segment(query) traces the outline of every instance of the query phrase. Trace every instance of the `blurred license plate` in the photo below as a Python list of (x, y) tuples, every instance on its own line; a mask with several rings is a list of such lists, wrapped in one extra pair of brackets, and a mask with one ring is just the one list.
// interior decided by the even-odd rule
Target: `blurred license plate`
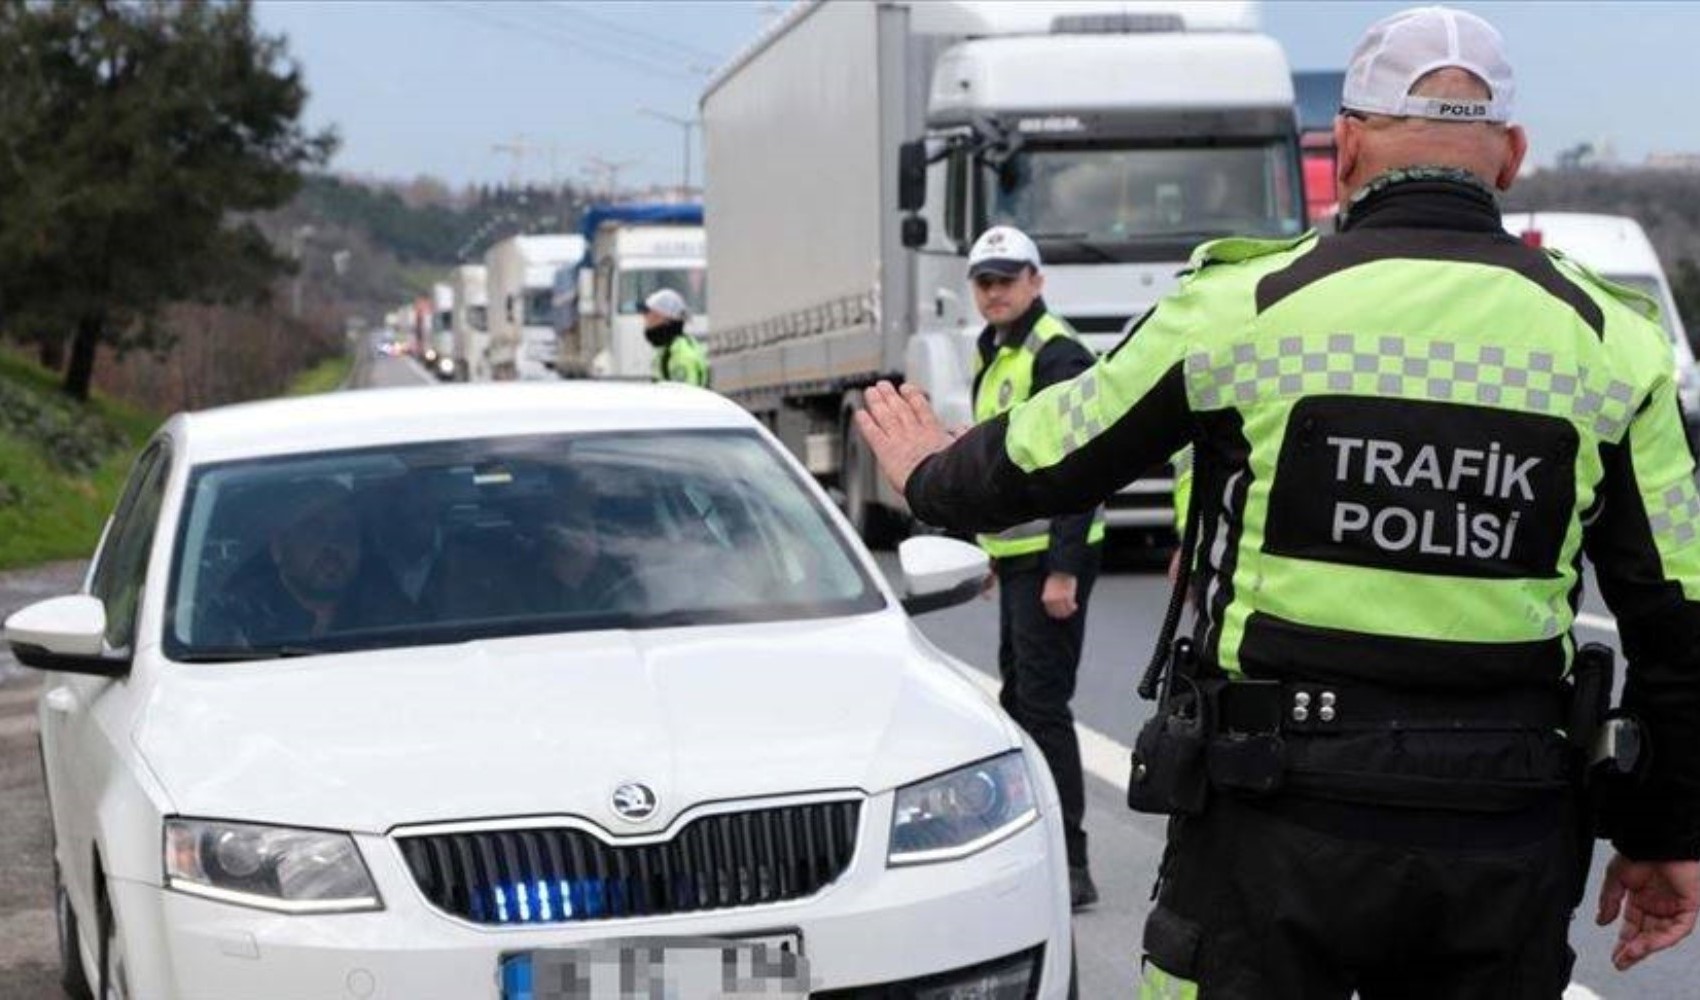
[(634, 937), (608, 940), (571, 948), (547, 949), (504, 956), (499, 969), (503, 1000), (800, 1000), (808, 996), (809, 976), (798, 933), (732, 938), (690, 937)]

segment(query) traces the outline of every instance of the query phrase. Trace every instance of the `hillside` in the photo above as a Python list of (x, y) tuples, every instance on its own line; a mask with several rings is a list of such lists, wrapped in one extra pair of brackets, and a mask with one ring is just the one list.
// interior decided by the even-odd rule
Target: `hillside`
[(77, 404), (58, 390), (58, 376), (13, 354), (0, 353), (0, 569), (59, 559), (86, 558), (91, 554), (137, 451), (160, 422), (155, 416), (99, 396), (86, 405)]

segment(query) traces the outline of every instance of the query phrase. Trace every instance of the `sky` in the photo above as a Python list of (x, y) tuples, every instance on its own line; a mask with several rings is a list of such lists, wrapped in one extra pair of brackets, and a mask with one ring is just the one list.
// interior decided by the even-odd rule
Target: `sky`
[[(594, 161), (616, 164), (619, 186), (680, 183), (686, 129), (640, 110), (691, 120), (708, 73), (739, 51), (788, 5), (784, 0), (561, 2), (486, 0), (333, 0), (260, 0), (256, 16), (265, 31), (286, 35), (311, 93), (306, 119), (314, 126), (334, 125), (343, 140), (332, 169), (351, 174), (400, 179), (429, 174), (456, 185), (506, 181), (606, 181), (607, 169)], [(1458, 4), (1486, 17), (1502, 31), (1517, 77), (1517, 118), (1529, 128), (1534, 162), (1549, 164), (1555, 153), (1583, 141), (1611, 143), (1621, 160), (1634, 165), (1652, 151), (1700, 152), (1700, 118), (1690, 104), (1700, 90), (1700, 2), (1519, 2)], [(1341, 68), (1364, 27), (1410, 3), (1274, 0), (1261, 6), (1262, 29), (1283, 44), (1294, 69)], [(692, 130), (691, 183), (701, 184), (700, 141)]]

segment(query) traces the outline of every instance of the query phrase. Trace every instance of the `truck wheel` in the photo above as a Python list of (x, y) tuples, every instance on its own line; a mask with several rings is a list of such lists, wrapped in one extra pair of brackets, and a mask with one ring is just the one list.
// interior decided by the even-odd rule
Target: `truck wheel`
[(846, 410), (842, 434), (842, 478), (845, 514), (869, 548), (879, 550), (890, 549), (909, 535), (907, 518), (879, 503), (876, 477), (879, 473), (871, 452), (853, 424), (853, 413), (860, 408), (859, 404)]

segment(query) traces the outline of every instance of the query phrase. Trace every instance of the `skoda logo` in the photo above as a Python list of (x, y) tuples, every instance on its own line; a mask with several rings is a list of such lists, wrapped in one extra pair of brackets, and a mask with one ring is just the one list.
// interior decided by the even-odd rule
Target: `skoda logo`
[(631, 782), (620, 785), (614, 790), (611, 801), (613, 810), (619, 818), (632, 822), (641, 822), (653, 814), (657, 805), (657, 797), (649, 787), (641, 783)]

